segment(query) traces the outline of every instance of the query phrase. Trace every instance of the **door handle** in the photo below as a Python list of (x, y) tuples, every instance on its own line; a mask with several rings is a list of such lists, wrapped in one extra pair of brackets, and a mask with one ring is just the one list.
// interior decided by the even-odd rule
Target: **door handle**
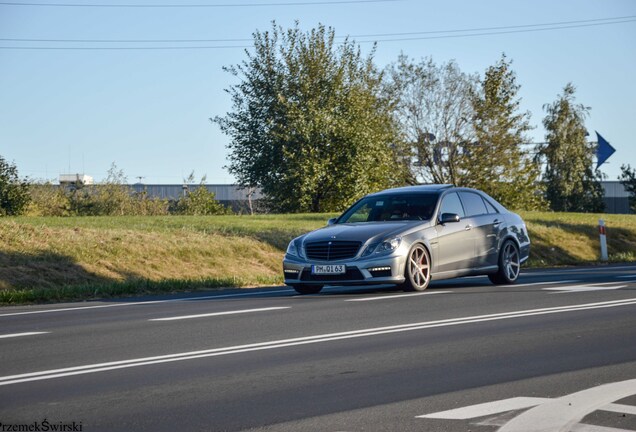
[(472, 229), (472, 225), (471, 224), (467, 224), (469, 225), (466, 225), (465, 230), (467, 231)]
[(496, 226), (500, 225), (501, 223), (502, 222), (497, 219), (496, 218), (493, 222), (493, 225)]

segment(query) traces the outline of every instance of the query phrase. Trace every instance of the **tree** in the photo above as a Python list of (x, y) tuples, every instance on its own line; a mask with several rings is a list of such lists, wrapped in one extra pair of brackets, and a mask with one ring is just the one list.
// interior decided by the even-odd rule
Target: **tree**
[(543, 121), (546, 132), (546, 143), (538, 145), (537, 150), (539, 156), (543, 158), (545, 165), (543, 178), (546, 184), (546, 196), (553, 211), (589, 212), (600, 212), (604, 210), (603, 191), (600, 181), (600, 174), (592, 169), (595, 149), (586, 141), (587, 131), (585, 127), (585, 119), (589, 114), (590, 108), (580, 104), (575, 104), (575, 87), (569, 82), (558, 97), (556, 101), (543, 107), (547, 114)]
[(521, 146), (529, 141), (525, 134), (531, 129), (528, 112), (519, 112), (520, 100), (517, 96), (520, 87), (516, 81), (516, 75), (504, 54), (498, 63), (488, 67), (477, 91), (473, 92), (471, 99), (473, 110), (473, 126), (476, 141), (466, 147), (467, 157), (462, 159), (462, 169), (469, 174), (465, 178), (463, 185), (480, 189), (488, 193), (506, 206), (516, 209), (534, 210), (543, 208), (545, 204), (542, 197), (542, 186), (539, 181), (540, 167)]
[(419, 181), (438, 183), (449, 183), (460, 185), (464, 183), (464, 178), (468, 173), (460, 169), (464, 146), (473, 140), (474, 135), (471, 122), (473, 112), (470, 96), (477, 82), (477, 76), (463, 73), (455, 61), (451, 61), (438, 65), (430, 57), (423, 59), (417, 63), (402, 54), (395, 63), (386, 68), (388, 77), (386, 88), (391, 97), (397, 100), (395, 112), (404, 145), (403, 150), (406, 159), (412, 162), (406, 166), (409, 170), (408, 177), (411, 183)]
[(28, 181), (19, 179), (18, 171), (16, 165), (8, 162), (0, 155), (0, 216), (7, 215), (12, 216), (21, 214), (25, 212), (30, 200)]
[(633, 170), (629, 164), (627, 165), (621, 165), (621, 175), (619, 178), (626, 191), (630, 193), (629, 201), (631, 210), (636, 214), (636, 168)]
[(247, 59), (234, 67), (224, 68), (242, 81), (226, 90), (232, 97), (232, 112), (212, 120), (230, 137), (228, 170), (244, 188), (260, 187), (274, 210), (294, 212), (339, 211), (362, 195), (391, 185), (399, 175), (391, 145), (395, 140), (396, 128), (391, 113), (391, 102), (381, 96), (381, 75), (373, 64), (373, 52), (364, 58), (356, 44), (347, 40), (337, 46), (334, 42), (334, 30), (321, 25), (304, 34), (297, 25), (287, 31), (273, 23), (271, 31), (254, 32), (254, 52), (246, 51)]

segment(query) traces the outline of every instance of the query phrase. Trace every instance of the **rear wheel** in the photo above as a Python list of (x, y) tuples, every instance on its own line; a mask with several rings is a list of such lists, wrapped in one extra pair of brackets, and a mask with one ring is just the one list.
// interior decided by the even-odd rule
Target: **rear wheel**
[(426, 248), (422, 244), (417, 244), (410, 250), (405, 267), (405, 278), (406, 280), (402, 287), (406, 291), (423, 291), (428, 287), (430, 280), (430, 257)]
[(303, 295), (308, 294), (316, 294), (320, 292), (324, 286), (320, 285), (292, 285), (292, 286), (297, 292), (298, 293)]
[(507, 240), (503, 245), (499, 255), (498, 269), (497, 273), (489, 275), (489, 279), (495, 284), (511, 284), (515, 283), (519, 275), (520, 269), (520, 255), (519, 250), (515, 242), (511, 240)]

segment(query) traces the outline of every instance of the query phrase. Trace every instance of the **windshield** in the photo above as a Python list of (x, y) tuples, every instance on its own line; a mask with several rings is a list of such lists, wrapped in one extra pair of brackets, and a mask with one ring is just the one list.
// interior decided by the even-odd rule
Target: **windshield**
[(373, 196), (365, 197), (350, 208), (341, 216), (337, 223), (354, 223), (405, 220), (426, 220), (431, 218), (438, 198), (438, 193), (418, 193), (416, 194), (402, 194)]

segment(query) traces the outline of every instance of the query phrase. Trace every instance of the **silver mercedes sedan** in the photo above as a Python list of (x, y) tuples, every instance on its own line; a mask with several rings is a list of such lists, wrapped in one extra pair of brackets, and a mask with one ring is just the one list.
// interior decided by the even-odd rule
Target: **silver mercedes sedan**
[(326, 227), (310, 232), (292, 240), (289, 244), (283, 262), (285, 283), (301, 294), (316, 294), (326, 285), (396, 285), (408, 291), (424, 291), (431, 281), (471, 275), (487, 275), (494, 284), (512, 284), (518, 279), (521, 264), (529, 258), (530, 242), (526, 226), (520, 216), (509, 211), (490, 196), (479, 190), (455, 187), (451, 185), (423, 185), (389, 189), (363, 197), (337, 218), (330, 219)]

